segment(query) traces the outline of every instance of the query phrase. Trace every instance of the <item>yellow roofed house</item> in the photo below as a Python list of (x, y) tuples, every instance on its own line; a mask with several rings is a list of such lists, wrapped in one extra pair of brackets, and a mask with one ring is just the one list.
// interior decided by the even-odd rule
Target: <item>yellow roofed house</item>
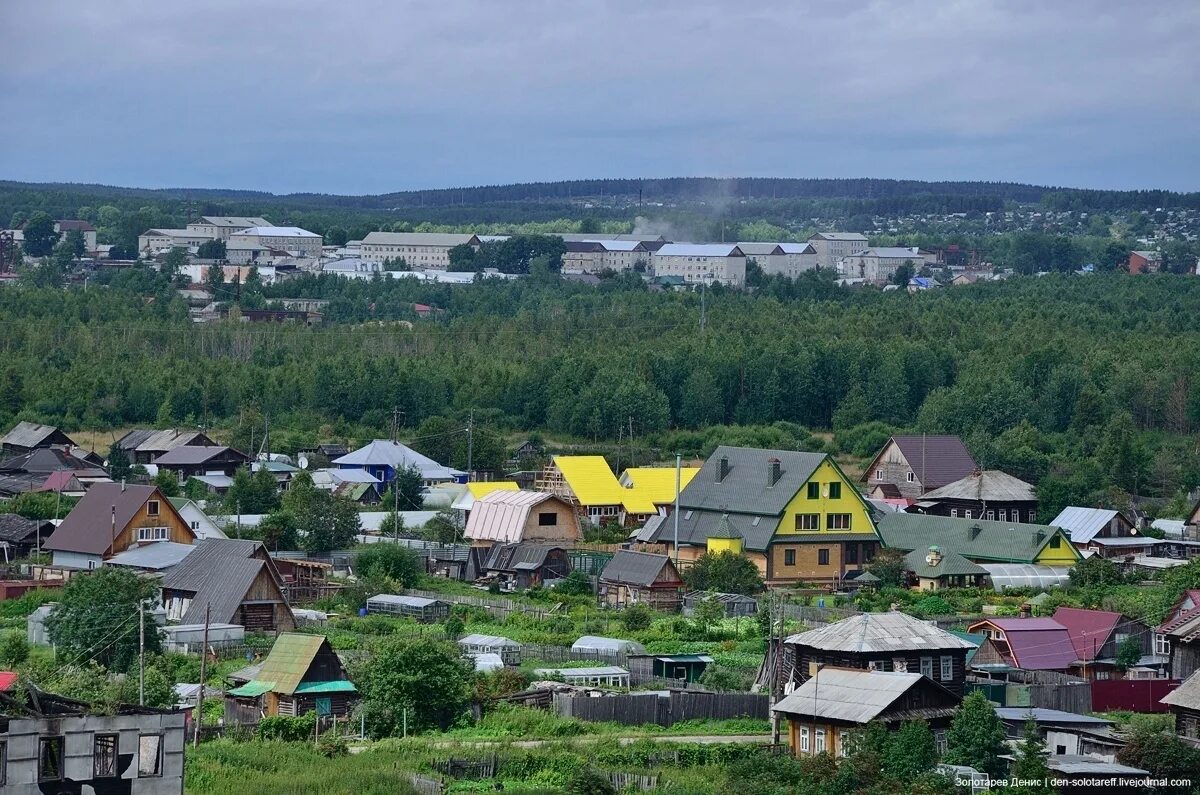
[(610, 522), (626, 525), (636, 524), (657, 513), (658, 509), (653, 500), (639, 488), (625, 488), (617, 478), (603, 456), (554, 456), (535, 484), (536, 490), (556, 494), (574, 506), (581, 518), (586, 517), (592, 524), (597, 526)]
[[(675, 467), (638, 467), (626, 469), (622, 474), (619, 480), (620, 485), (627, 489), (632, 489), (641, 497), (649, 500), (658, 508), (669, 508), (673, 506), (676, 498), (677, 472)], [(681, 467), (678, 471), (678, 486), (681, 491), (686, 488), (699, 471), (699, 467)]]
[(476, 502), (489, 494), (499, 491), (519, 491), (519, 484), (514, 481), (482, 481), (457, 485), (462, 491), (453, 501), (450, 507), (457, 511), (462, 511), (465, 519), (469, 514)]

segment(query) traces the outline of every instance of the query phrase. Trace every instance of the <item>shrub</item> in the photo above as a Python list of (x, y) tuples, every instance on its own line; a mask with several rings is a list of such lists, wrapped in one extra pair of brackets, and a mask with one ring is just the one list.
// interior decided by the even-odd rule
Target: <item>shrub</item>
[(316, 716), (315, 712), (310, 712), (298, 717), (286, 716), (272, 716), (264, 718), (257, 727), (257, 735), (260, 739), (293, 742), (306, 741), (314, 735)]
[(654, 612), (650, 607), (643, 603), (637, 603), (630, 606), (623, 611), (621, 618), (623, 627), (628, 631), (635, 631), (648, 629), (653, 622), (654, 616)]

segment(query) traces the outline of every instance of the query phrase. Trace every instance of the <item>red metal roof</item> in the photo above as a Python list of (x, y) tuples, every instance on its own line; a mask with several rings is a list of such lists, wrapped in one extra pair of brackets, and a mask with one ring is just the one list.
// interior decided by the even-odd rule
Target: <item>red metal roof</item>
[(959, 480), (969, 475), (978, 468), (975, 460), (958, 436), (933, 436), (908, 435), (891, 437), (926, 490), (932, 490)]
[(1121, 613), (1066, 607), (1059, 607), (1051, 618), (1066, 627), (1078, 660), (1092, 660), (1096, 658), (1100, 650), (1111, 635), (1121, 618)]
[(18, 681), (18, 674), (14, 672), (4, 671), (0, 671), (0, 691), (7, 691)]

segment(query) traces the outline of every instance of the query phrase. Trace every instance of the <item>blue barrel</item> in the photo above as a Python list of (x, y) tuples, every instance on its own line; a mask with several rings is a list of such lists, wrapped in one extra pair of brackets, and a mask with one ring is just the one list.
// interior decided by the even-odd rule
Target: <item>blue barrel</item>
[(818, 601), (818, 607), (820, 608), (824, 608), (825, 606), (825, 599), (823, 598), (819, 598)]
[(360, 617), (364, 617), (368, 615), (367, 607), (363, 607), (359, 608), (358, 614)]

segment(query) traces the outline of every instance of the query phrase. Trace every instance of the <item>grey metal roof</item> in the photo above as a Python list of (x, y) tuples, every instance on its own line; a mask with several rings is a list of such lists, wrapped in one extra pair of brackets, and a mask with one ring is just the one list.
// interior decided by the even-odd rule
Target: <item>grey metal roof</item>
[(1058, 516), (1049, 523), (1053, 526), (1058, 527), (1070, 533), (1072, 542), (1077, 544), (1088, 543), (1113, 520), (1118, 516), (1119, 512), (1111, 509), (1091, 508), (1068, 506), (1062, 510)]
[(886, 652), (902, 650), (972, 649), (974, 645), (933, 625), (901, 612), (893, 611), (885, 613), (864, 613), (812, 630), (790, 636), (784, 642), (830, 651), (859, 652)]
[(157, 571), (166, 569), (176, 565), (195, 549), (194, 545), (165, 541), (161, 541), (145, 545), (132, 547), (112, 557), (104, 564)]
[(600, 574), (600, 581), (646, 586), (655, 582), (664, 567), (673, 566), (668, 556), (658, 554), (628, 550), (618, 550)]
[(1018, 707), (998, 707), (994, 709), (1001, 720), (1010, 721), (1024, 721), (1032, 716), (1035, 721), (1039, 723), (1106, 725), (1113, 725), (1112, 721), (1092, 716), (1046, 708)]
[(905, 568), (919, 577), (931, 579), (935, 579), (946, 576), (963, 576), (987, 574), (986, 570), (981, 566), (973, 563), (955, 552), (938, 550), (941, 559), (936, 565), (929, 562), (929, 558), (933, 555), (933, 548), (927, 549), (916, 549), (905, 555)]
[(39, 520), (29, 519), (19, 515), (6, 513), (0, 515), (0, 541), (12, 543), (20, 543), (34, 535), (39, 529), (52, 523), (47, 520)]
[(1051, 755), (1046, 758), (1046, 765), (1051, 771), (1068, 774), (1108, 775), (1147, 776), (1148, 771), (1114, 762), (1108, 762), (1096, 757), (1077, 755)]
[(1030, 484), (999, 470), (985, 470), (967, 476), (959, 480), (927, 493), (922, 496), (923, 501), (934, 501), (944, 499), (955, 499), (982, 502), (1011, 502), (1036, 501), (1035, 488)]
[(539, 676), (560, 675), (567, 678), (629, 675), (628, 670), (617, 666), (597, 666), (595, 667), (549, 668), (536, 669), (534, 673)]
[(44, 544), (44, 549), (95, 555), (104, 554), (113, 545), (114, 533), (119, 534), (151, 497), (158, 496), (160, 500), (160, 510), (178, 513), (153, 485), (128, 485), (112, 483), (97, 483), (91, 487)]
[[(679, 520), (679, 541), (681, 545), (705, 545), (708, 538), (719, 531), (724, 512), (689, 508), (681, 505)], [(745, 549), (753, 551), (765, 551), (769, 545), (780, 520), (778, 515), (728, 514), (728, 522), (743, 536)], [(637, 534), (638, 540), (654, 543), (670, 542), (674, 539), (675, 518), (657, 516), (650, 519), (643, 531)]]
[(22, 421), (18, 423), (0, 440), (0, 444), (21, 447), (34, 448), (44, 443), (48, 439), (56, 434), (61, 433), (57, 427)]
[(136, 429), (127, 433), (116, 442), (114, 447), (126, 450), (133, 450), (145, 452), (164, 452), (179, 446), (202, 446), (211, 441), (201, 431), (182, 431), (175, 429)]
[(625, 639), (586, 635), (580, 637), (572, 644), (571, 649), (575, 651), (587, 650), (616, 653), (624, 651), (630, 653), (645, 653), (645, 649), (639, 642)]
[[(766, 449), (735, 447), (721, 445), (705, 462), (700, 470), (679, 495), (682, 508), (700, 508), (723, 512), (780, 516), (790, 501), (826, 458), (826, 454)], [(769, 469), (772, 458), (779, 461), (781, 473), (777, 483), (769, 485)], [(724, 477), (718, 481), (717, 477), (722, 458), (726, 460), (729, 468)]]
[[(282, 581), (260, 542), (251, 540), (219, 539), (205, 539), (198, 542), (191, 553), (167, 572), (161, 585), (165, 589), (177, 590), (194, 593), (188, 610), (181, 619), (181, 623), (203, 623), (205, 619), (205, 607), (211, 605), (211, 622), (231, 622), (251, 585), (265, 566), (278, 587)], [(262, 557), (253, 557), (258, 549), (262, 549)]]
[(152, 462), (157, 466), (167, 465), (200, 465), (232, 449), (225, 446), (205, 446), (183, 445), (169, 449)]
[(436, 233), (414, 232), (401, 233), (393, 232), (371, 232), (362, 239), (361, 245), (379, 245), (436, 246), (453, 247), (457, 245), (471, 243), (477, 239), (475, 235), (468, 233)]
[(562, 549), (563, 547), (551, 544), (517, 543), (513, 544), (495, 544), (490, 549), (483, 568), (488, 571), (535, 570), (544, 565), (548, 554), (555, 549)]
[(348, 454), (335, 459), (332, 463), (342, 467), (388, 466), (397, 469), (413, 466), (420, 470), (422, 477), (426, 480), (452, 480), (467, 473), (443, 465), (426, 456), (415, 451), (405, 445), (387, 440), (376, 440)]
[(876, 718), (906, 693), (923, 678), (920, 673), (825, 668), (775, 705), (773, 711), (788, 714), (819, 717), (865, 724)]
[(245, 228), (265, 226), (271, 225), (268, 221), (260, 217), (213, 216), (201, 216), (199, 220), (191, 223), (198, 225), (207, 225), (231, 228)]
[(876, 522), (876, 528), (884, 546), (907, 551), (937, 545), (943, 552), (954, 551), (975, 562), (1032, 563), (1056, 535), (1061, 539), (1060, 544), (1070, 547), (1069, 539), (1059, 529), (1043, 525), (976, 519), (965, 519), (913, 513), (894, 513), (880, 516)]
[(1173, 691), (1161, 699), (1159, 703), (1195, 710), (1200, 710), (1200, 670), (1198, 670), (1185, 680)]
[(743, 242), (739, 241), (737, 245), (746, 256), (761, 256), (780, 255), (785, 253), (780, 244), (771, 242)]

